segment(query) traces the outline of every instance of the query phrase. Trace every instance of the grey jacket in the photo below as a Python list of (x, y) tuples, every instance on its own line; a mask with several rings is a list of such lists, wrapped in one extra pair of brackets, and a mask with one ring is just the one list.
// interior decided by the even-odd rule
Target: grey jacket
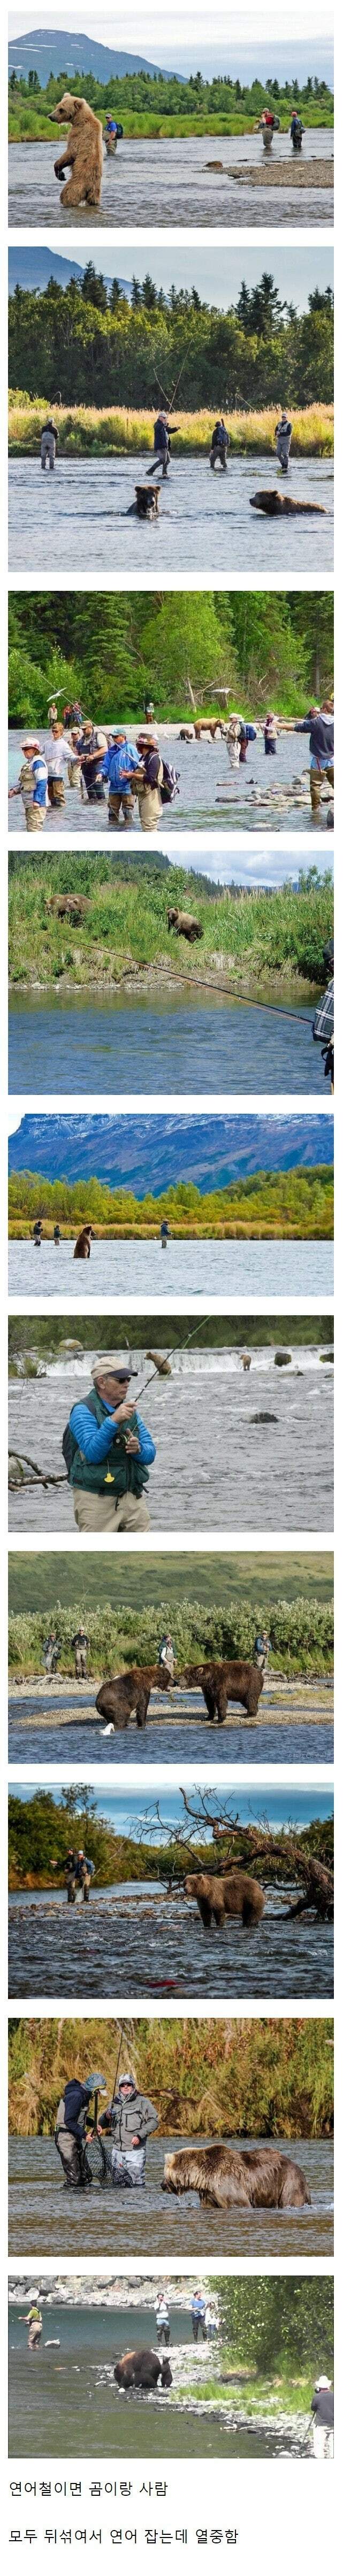
[(142, 2144), (158, 2125), (158, 2115), (148, 2098), (137, 2091), (124, 2101), (120, 2095), (116, 2096), (110, 2111), (105, 2112), (98, 2126), (109, 2128), (112, 2136), (118, 2146), (125, 2150), (131, 2148), (133, 2139), (138, 2137)]

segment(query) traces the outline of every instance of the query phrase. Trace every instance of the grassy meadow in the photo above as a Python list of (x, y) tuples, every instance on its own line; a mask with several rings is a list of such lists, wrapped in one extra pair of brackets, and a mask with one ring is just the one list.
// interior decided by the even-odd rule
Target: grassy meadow
[[(325, 982), (323, 948), (333, 934), (333, 879), (329, 864), (322, 879), (314, 867), (299, 868), (298, 891), (288, 882), (270, 891), (223, 888), (207, 892), (202, 879), (177, 863), (167, 868), (140, 858), (139, 864), (81, 852), (50, 855), (33, 859), (12, 855), (9, 864), (9, 975), (11, 988), (60, 984), (63, 989), (99, 986), (105, 990), (123, 982), (129, 970), (155, 969), (185, 982), (230, 979), (230, 986), (242, 980), (245, 991), (281, 981), (301, 992), (302, 985), (319, 986)], [(47, 914), (45, 905), (51, 894), (84, 893), (91, 901), (91, 909), (77, 926)], [(203, 938), (192, 947), (168, 933), (167, 910), (173, 905), (194, 912), (202, 927)]]
[[(153, 454), (153, 427), (156, 411), (123, 406), (101, 407), (80, 403), (69, 406), (61, 403), (58, 407), (58, 456), (112, 456)], [(231, 455), (275, 455), (275, 430), (278, 413), (277, 405), (273, 404), (260, 408), (227, 410), (225, 416), (230, 438)], [(9, 456), (39, 456), (41, 432), (47, 415), (48, 401), (15, 389), (9, 396)], [(334, 447), (334, 412), (332, 403), (316, 402), (293, 411), (292, 456), (332, 456)], [(213, 404), (212, 409), (182, 410), (174, 458), (210, 453), (213, 428)]]
[[(122, 2069), (128, 2061), (138, 2084), (155, 2101), (162, 2133), (225, 2135), (297, 2138), (329, 2136), (333, 2128), (333, 2025), (329, 2018), (280, 2020), (218, 2019), (204, 2021), (193, 2016), (188, 2019), (129, 2019), (124, 2026)], [(100, 2065), (112, 2094), (122, 2024), (94, 2016), (89, 2019), (12, 2019), (9, 2024), (9, 2133), (23, 2137), (53, 2134), (60, 2091), (70, 2076), (82, 2078)]]

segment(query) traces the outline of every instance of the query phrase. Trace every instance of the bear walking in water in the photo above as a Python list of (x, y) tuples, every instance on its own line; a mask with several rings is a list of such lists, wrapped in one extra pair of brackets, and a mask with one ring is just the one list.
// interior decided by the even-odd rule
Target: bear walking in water
[(302, 2169), (289, 2158), (282, 2156), (276, 2148), (265, 2147), (239, 2151), (223, 2143), (206, 2146), (187, 2147), (166, 2155), (162, 2189), (172, 2192), (197, 2191), (200, 2198), (221, 2209), (235, 2205), (271, 2208), (301, 2207), (311, 2205), (311, 2198)]
[(70, 120), (70, 126), (63, 150), (54, 167), (56, 177), (64, 177), (66, 168), (70, 168), (72, 175), (61, 190), (60, 205), (75, 206), (85, 202), (97, 206), (100, 201), (103, 165), (103, 137), (102, 124), (86, 101), (65, 91), (60, 101), (49, 113), (49, 121), (60, 123)]
[(194, 1666), (186, 1665), (178, 1680), (194, 1689), (201, 1687), (210, 1720), (223, 1724), (226, 1717), (228, 1701), (241, 1703), (249, 1715), (255, 1715), (263, 1684), (263, 1675), (256, 1665), (242, 1660), (205, 1663)]
[(183, 1882), (185, 1894), (195, 1898), (204, 1928), (211, 1929), (213, 1923), (223, 1928), (226, 1915), (241, 1915), (243, 1924), (247, 1926), (257, 1921), (263, 1914), (265, 1902), (263, 1890), (254, 1878), (238, 1870), (233, 1870), (229, 1875), (214, 1877), (205, 1872), (187, 1876)]
[(172, 2380), (170, 2364), (165, 2355), (161, 2357), (148, 2348), (127, 2352), (117, 2363), (114, 2370), (114, 2377), (118, 2385), (126, 2390), (135, 2387), (144, 2391), (156, 2388), (160, 2379), (162, 2388), (170, 2387)]

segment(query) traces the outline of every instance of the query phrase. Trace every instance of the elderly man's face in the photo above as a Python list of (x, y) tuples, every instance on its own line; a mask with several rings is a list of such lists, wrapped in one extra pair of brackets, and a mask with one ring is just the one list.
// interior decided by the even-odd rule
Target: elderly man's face
[(121, 1402), (127, 1395), (129, 1383), (129, 1372), (125, 1379), (120, 1379), (113, 1373), (105, 1375), (103, 1371), (95, 1381), (99, 1393), (102, 1400), (112, 1407)]

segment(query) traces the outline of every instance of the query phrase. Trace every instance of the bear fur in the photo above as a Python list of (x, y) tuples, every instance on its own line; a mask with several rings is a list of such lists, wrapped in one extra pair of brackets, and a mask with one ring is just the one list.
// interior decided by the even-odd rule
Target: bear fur
[(114, 2371), (114, 2377), (118, 2385), (126, 2390), (133, 2387), (149, 2390), (156, 2387), (160, 2377), (162, 2389), (172, 2384), (172, 2376), (170, 2364), (165, 2355), (162, 2358), (149, 2347), (141, 2350), (134, 2350), (123, 2355), (116, 2365)]
[(137, 1726), (141, 1728), (145, 1727), (150, 1694), (153, 1689), (166, 1690), (172, 1688), (171, 1676), (167, 1668), (163, 1665), (151, 1667), (132, 1667), (130, 1672), (124, 1672), (116, 1676), (112, 1676), (101, 1685), (95, 1704), (99, 1713), (119, 1728), (127, 1728), (130, 1717), (135, 1718)]
[(183, 935), (191, 944), (203, 937), (203, 929), (196, 917), (183, 912), (177, 907), (170, 907), (167, 914), (168, 924), (168, 932), (174, 929), (177, 936)]
[(248, 1661), (234, 1660), (229, 1662), (221, 1661), (201, 1664), (194, 1666), (186, 1665), (179, 1679), (191, 1688), (201, 1687), (210, 1720), (223, 1724), (225, 1720), (229, 1701), (241, 1703), (249, 1716), (255, 1715), (263, 1686), (263, 1674), (258, 1667)]
[(303, 2170), (289, 2158), (281, 2155), (276, 2147), (262, 2147), (241, 2151), (219, 2142), (209, 2147), (191, 2146), (165, 2155), (164, 2176), (161, 2188), (176, 2193), (193, 2190), (198, 2192), (199, 2198), (220, 2209), (235, 2205), (278, 2208), (310, 2206), (311, 2198)]
[(79, 921), (91, 908), (91, 900), (80, 894), (56, 894), (44, 899), (44, 907), (49, 915)]
[(213, 1921), (217, 1925), (223, 1927), (226, 1915), (241, 1915), (243, 1924), (250, 1925), (263, 1914), (265, 1902), (263, 1890), (255, 1879), (239, 1869), (221, 1877), (212, 1876), (205, 1872), (187, 1876), (183, 1882), (185, 1894), (195, 1898), (204, 1928), (211, 1929)]
[(60, 101), (49, 113), (49, 121), (64, 122), (70, 119), (70, 126), (63, 150), (54, 167), (56, 177), (64, 176), (66, 168), (70, 168), (72, 175), (61, 190), (60, 205), (76, 206), (82, 203), (100, 204), (103, 164), (103, 136), (102, 123), (85, 100), (65, 92)]
[(75, 1244), (73, 1257), (85, 1260), (90, 1258), (90, 1239), (93, 1239), (93, 1229), (91, 1225), (84, 1225), (77, 1238)]

